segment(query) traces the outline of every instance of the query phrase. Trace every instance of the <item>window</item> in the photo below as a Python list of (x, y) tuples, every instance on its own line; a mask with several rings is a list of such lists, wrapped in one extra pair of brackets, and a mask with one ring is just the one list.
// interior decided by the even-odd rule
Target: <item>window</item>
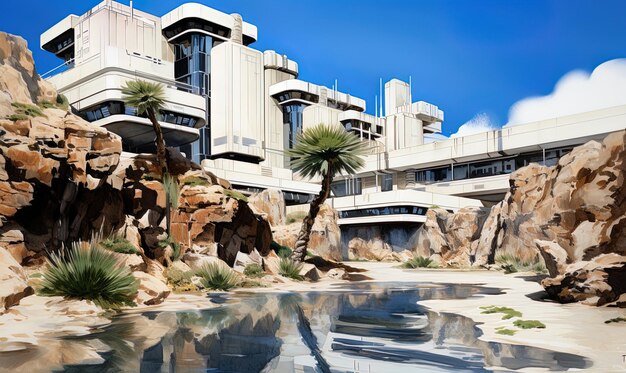
[(287, 147), (292, 148), (296, 141), (297, 137), (302, 131), (303, 119), (303, 111), (306, 105), (302, 103), (291, 103), (283, 106), (283, 123), (288, 126), (288, 139), (287, 137), (288, 142)]
[(362, 190), (362, 180), (359, 178), (352, 179), (347, 179), (338, 181), (331, 184), (331, 189), (333, 196), (338, 197), (348, 196), (353, 195), (357, 195), (361, 194)]
[(391, 191), (393, 188), (393, 175), (390, 174), (380, 175), (381, 191)]
[(425, 215), (428, 209), (429, 208), (417, 206), (388, 206), (386, 207), (379, 207), (371, 208), (359, 209), (344, 211), (339, 211), (339, 218), (350, 218), (361, 217), (374, 216), (397, 215), (401, 214), (416, 215)]

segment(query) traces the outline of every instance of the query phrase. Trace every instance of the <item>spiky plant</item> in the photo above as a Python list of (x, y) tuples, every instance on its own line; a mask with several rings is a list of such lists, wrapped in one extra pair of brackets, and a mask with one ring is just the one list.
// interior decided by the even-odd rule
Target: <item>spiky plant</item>
[(46, 296), (63, 296), (69, 298), (90, 300), (99, 306), (106, 309), (117, 309), (124, 305), (135, 306), (134, 299), (137, 293), (138, 284), (128, 267), (121, 265), (111, 253), (99, 247), (96, 241), (85, 243), (80, 241), (72, 243), (69, 249), (59, 254), (51, 254), (43, 274), (43, 279), (39, 293)]
[(127, 82), (122, 88), (123, 100), (128, 105), (136, 108), (138, 115), (146, 114), (152, 123), (156, 138), (157, 158), (163, 175), (167, 170), (165, 143), (162, 130), (160, 124), (157, 119), (157, 115), (163, 107), (165, 102), (165, 92), (162, 84), (139, 80), (132, 80)]
[(402, 266), (405, 268), (409, 268), (413, 269), (418, 268), (436, 268), (437, 266), (435, 262), (429, 258), (420, 256), (416, 256), (403, 263)]
[(304, 219), (292, 254), (291, 259), (299, 262), (304, 261), (312, 227), (322, 205), (330, 195), (331, 185), (335, 176), (341, 174), (353, 174), (363, 167), (365, 162), (363, 157), (367, 150), (367, 144), (338, 125), (328, 125), (320, 124), (306, 130), (297, 136), (296, 144), (285, 153), (291, 158), (292, 169), (304, 177), (312, 178), (319, 175), (322, 179), (321, 189), (319, 193), (310, 204), (309, 212)]
[(304, 278), (300, 273), (301, 269), (302, 271), (303, 263), (295, 261), (289, 258), (284, 258), (280, 260), (279, 269), (279, 274), (284, 277), (291, 278), (295, 280), (303, 280)]
[(216, 263), (206, 263), (196, 271), (196, 275), (202, 278), (201, 281), (202, 285), (207, 289), (227, 291), (237, 286), (238, 282), (235, 273), (229, 268), (223, 265)]

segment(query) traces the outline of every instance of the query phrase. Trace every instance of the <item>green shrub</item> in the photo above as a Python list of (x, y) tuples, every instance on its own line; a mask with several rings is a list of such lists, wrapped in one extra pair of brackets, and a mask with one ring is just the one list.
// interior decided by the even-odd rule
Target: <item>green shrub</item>
[(56, 108), (57, 106), (56, 104), (46, 100), (43, 100), (39, 102), (38, 105), (39, 106), (42, 108), (46, 109), (51, 108)]
[(264, 273), (264, 270), (259, 264), (253, 263), (244, 268), (244, 273), (246, 276), (255, 278), (258, 277), (263, 277)]
[(238, 286), (242, 288), (253, 288), (266, 287), (265, 285), (260, 282), (255, 280), (245, 279), (239, 283)]
[(287, 258), (291, 256), (292, 252), (292, 251), (289, 247), (281, 245), (274, 241), (273, 240), (270, 246), (270, 247), (279, 257), (283, 258)]
[(437, 265), (434, 261), (429, 258), (420, 256), (417, 256), (407, 261), (402, 264), (402, 267), (407, 268), (415, 269), (416, 268), (435, 268), (438, 266)]
[(23, 114), (12, 114), (8, 116), (7, 119), (14, 122), (17, 121), (24, 120), (28, 120), (29, 118), (27, 115)]
[(297, 262), (293, 261), (288, 258), (282, 258), (279, 265), (279, 274), (284, 277), (290, 278), (299, 281), (305, 278), (299, 274), (304, 264)]
[(114, 235), (106, 239), (99, 241), (98, 244), (105, 249), (124, 254), (140, 254), (139, 250), (128, 240), (118, 235)]
[(616, 317), (618, 318), (613, 318), (605, 321), (604, 323), (608, 324), (613, 323), (626, 322), (626, 317)]
[(509, 329), (505, 327), (499, 327), (495, 329), (497, 334), (512, 336), (518, 331), (510, 329)]
[(168, 246), (172, 247), (173, 253), (171, 257), (171, 260), (175, 261), (179, 259), (181, 253), (180, 250), (180, 244), (179, 244), (173, 240), (174, 239), (169, 236), (164, 239), (159, 241), (157, 245), (158, 245), (159, 248), (164, 249)]
[(170, 209), (174, 210), (178, 209), (179, 203), (180, 190), (177, 178), (166, 172), (162, 180), (163, 187), (170, 204)]
[(39, 291), (42, 296), (62, 296), (70, 298), (91, 300), (100, 307), (107, 309), (117, 309), (122, 305), (135, 306), (134, 299), (137, 293), (137, 281), (127, 267), (119, 264), (117, 260), (112, 254), (101, 248), (92, 241), (86, 248), (84, 243), (78, 242), (73, 243), (67, 252), (59, 255), (53, 253), (48, 260), (48, 264), (43, 273), (43, 280)]
[(522, 313), (518, 311), (508, 307), (488, 306), (483, 306), (479, 308), (483, 310), (481, 313), (484, 314), (488, 314), (501, 313), (505, 315), (502, 318), (503, 320), (510, 319), (514, 317), (522, 317)]
[(545, 324), (537, 320), (516, 320), (513, 322), (514, 326), (524, 329), (528, 329), (537, 328), (543, 329), (546, 328)]
[(210, 185), (208, 181), (199, 177), (195, 176), (191, 176), (186, 178), (183, 180), (183, 185), (192, 186), (190, 187), (197, 186), (208, 186)]
[(164, 272), (167, 282), (173, 286), (177, 287), (187, 285), (191, 283), (191, 278), (193, 275), (192, 271), (185, 272), (180, 270), (176, 268), (167, 268)]
[(287, 214), (286, 221), (287, 224), (291, 224), (297, 222), (302, 222), (307, 215), (308, 215), (308, 212), (301, 211), (297, 211), (289, 214)]
[(201, 283), (207, 289), (227, 291), (237, 286), (238, 282), (235, 273), (228, 267), (215, 263), (206, 263), (195, 273), (202, 278)]
[(536, 256), (534, 260), (527, 260), (527, 261), (520, 259), (520, 258), (508, 253), (501, 253), (496, 255), (495, 262), (497, 264), (507, 273), (526, 272), (547, 273), (547, 270), (543, 261), (540, 257)]
[(69, 101), (66, 96), (62, 94), (58, 94), (56, 98), (56, 106), (60, 108), (66, 110), (69, 108)]
[(27, 104), (14, 102), (10, 104), (16, 109), (17, 114), (22, 114), (27, 116), (28, 117), (36, 117), (40, 116), (43, 117), (45, 116), (42, 111), (40, 107), (31, 104)]
[(229, 197), (233, 198), (239, 201), (248, 202), (248, 197), (246, 196), (242, 193), (238, 191), (230, 189), (224, 189), (224, 194)]
[(431, 209), (437, 209), (442, 208), (438, 205), (434, 204), (435, 205), (432, 205), (428, 208)]

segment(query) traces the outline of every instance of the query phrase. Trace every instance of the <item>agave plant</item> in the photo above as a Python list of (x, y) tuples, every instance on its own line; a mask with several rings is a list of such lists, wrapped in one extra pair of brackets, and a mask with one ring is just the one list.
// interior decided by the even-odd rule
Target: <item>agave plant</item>
[(99, 306), (106, 309), (117, 309), (122, 306), (135, 306), (134, 299), (137, 293), (138, 284), (135, 278), (127, 267), (120, 264), (113, 254), (102, 248), (95, 242), (86, 243), (78, 241), (71, 244), (69, 250), (63, 250), (61, 254), (51, 254), (48, 260), (47, 266), (43, 273), (43, 279), (39, 293), (46, 296), (63, 296), (69, 298), (90, 300)]
[(234, 272), (228, 267), (215, 263), (209, 263), (204, 265), (197, 270), (196, 275), (202, 278), (201, 281), (202, 285), (207, 289), (228, 291), (238, 285), (238, 281)]
[(303, 263), (295, 261), (289, 258), (282, 258), (279, 264), (279, 274), (284, 277), (290, 278), (299, 281), (305, 278), (300, 274), (301, 269), (302, 271)]
[(343, 127), (338, 125), (332, 126), (321, 124), (306, 130), (298, 135), (295, 146), (285, 153), (291, 158), (292, 169), (304, 177), (322, 176), (322, 183), (320, 192), (310, 204), (309, 212), (303, 221), (291, 258), (292, 260), (300, 262), (304, 261), (312, 227), (322, 205), (330, 194), (330, 186), (335, 176), (341, 174), (355, 174), (365, 163), (363, 157), (367, 150), (367, 144), (352, 134), (345, 131)]
[(429, 258), (420, 256), (417, 256), (413, 258), (408, 260), (409, 261), (404, 262), (402, 266), (405, 268), (413, 268), (411, 269), (420, 268), (435, 268), (438, 266), (437, 265), (434, 261)]

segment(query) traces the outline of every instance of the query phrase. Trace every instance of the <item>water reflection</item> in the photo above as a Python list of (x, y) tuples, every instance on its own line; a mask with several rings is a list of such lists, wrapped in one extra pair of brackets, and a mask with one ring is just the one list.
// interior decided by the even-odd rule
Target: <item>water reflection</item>
[(112, 325), (100, 333), (70, 341), (95, 347), (105, 362), (65, 367), (65, 372), (200, 372), (381, 372), (385, 371), (414, 372), (454, 371), (463, 372), (489, 371), (489, 367), (513, 368), (536, 367), (551, 370), (581, 369), (590, 366), (589, 362), (579, 356), (530, 347), (480, 341), (481, 332), (470, 319), (455, 314), (438, 314), (429, 312), (417, 303), (425, 299), (459, 299), (479, 294), (495, 294), (500, 290), (474, 286), (450, 285), (439, 287), (403, 283), (382, 284), (354, 284), (337, 292), (313, 292), (301, 294), (239, 294), (219, 297), (223, 307), (199, 312), (163, 312), (119, 317)]

